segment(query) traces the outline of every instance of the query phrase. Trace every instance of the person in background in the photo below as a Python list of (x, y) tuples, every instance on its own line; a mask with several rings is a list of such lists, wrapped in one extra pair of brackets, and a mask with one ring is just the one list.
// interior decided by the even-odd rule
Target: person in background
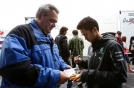
[(121, 35), (122, 37), (122, 32), (121, 31), (117, 31), (116, 36), (116, 41), (123, 47), (125, 56), (127, 63), (128, 70), (129, 72), (133, 72), (133, 71), (130, 67), (130, 62), (127, 52), (126, 42), (126, 38), (125, 35), (122, 39)]
[(133, 57), (129, 60), (132, 61), (133, 66), (134, 64), (134, 36), (131, 36), (130, 40), (129, 51), (130, 52), (131, 52), (132, 56)]
[(70, 53), (68, 43), (67, 41), (68, 39), (66, 35), (68, 28), (64, 26), (62, 27), (61, 28), (58, 35), (57, 35), (55, 39), (55, 43), (57, 44), (59, 50), (59, 54), (66, 63), (70, 65), (69, 59), (70, 57)]
[(72, 32), (73, 36), (74, 37), (70, 39), (69, 42), (69, 49), (71, 52), (72, 66), (74, 69), (76, 66), (76, 64), (74, 62), (74, 58), (75, 56), (79, 56), (79, 57), (83, 58), (83, 54), (84, 44), (83, 39), (78, 36), (78, 31), (77, 30), (73, 30)]
[[(77, 57), (75, 56), (83, 58), (83, 54), (84, 44), (83, 39), (78, 36), (78, 31), (77, 30), (73, 30), (72, 32), (73, 36), (74, 37), (69, 40), (69, 49), (71, 52), (71, 53), (72, 67), (75, 68), (81, 72), (82, 71), (82, 67), (78, 65), (77, 67), (75, 62), (74, 64), (74, 57)], [(78, 88), (82, 88), (82, 84), (81, 82), (78, 86)]]
[[(70, 53), (67, 41), (68, 40), (66, 36), (68, 28), (64, 26), (62, 27), (61, 28), (59, 32), (59, 36), (58, 34), (55, 39), (55, 43), (57, 44), (59, 50), (59, 54), (65, 62), (69, 65), (71, 65), (69, 60), (70, 58)], [(70, 80), (68, 80), (67, 88), (71, 88), (72, 84), (72, 81)]]
[(55, 44), (53, 39), (51, 35), (51, 31), (55, 26), (58, 20), (58, 15), (59, 11), (58, 10), (54, 5), (50, 4), (47, 4), (40, 6), (36, 14), (36, 18), (29, 23), (23, 25), (19, 25), (12, 29), (4, 40), (1, 52), (0, 61), (0, 74), (2, 78), (1, 88), (57, 88), (57, 85), (65, 83), (66, 81), (70, 79), (64, 72), (61, 72), (65, 69), (67, 69), (72, 68), (68, 65), (67, 65), (59, 55), (59, 51), (57, 45)]
[(111, 35), (113, 34), (108, 34), (106, 33), (102, 35), (100, 34), (99, 30), (99, 26), (96, 20), (93, 18), (89, 16), (84, 18), (78, 23), (77, 28), (77, 29), (81, 31), (82, 35), (84, 36), (86, 40), (92, 43), (93, 54), (91, 55), (90, 62), (84, 62), (84, 64), (82, 59), (77, 57), (74, 58), (74, 62), (85, 67), (85, 70), (75, 79), (72, 81), (81, 81), (82, 83), (86, 82), (87, 84), (87, 88), (122, 88), (122, 83), (126, 82), (127, 80), (127, 70), (125, 62), (124, 52), (120, 44), (117, 43), (116, 40), (115, 36)]
[(130, 61), (127, 53), (129, 52), (126, 44), (126, 36), (122, 36), (122, 40), (124, 51), (125, 57), (127, 62), (128, 72), (134, 72), (134, 70), (131, 69), (130, 65)]
[(121, 38), (122, 32), (121, 31), (117, 31), (116, 36), (116, 41), (123, 47), (122, 39)]

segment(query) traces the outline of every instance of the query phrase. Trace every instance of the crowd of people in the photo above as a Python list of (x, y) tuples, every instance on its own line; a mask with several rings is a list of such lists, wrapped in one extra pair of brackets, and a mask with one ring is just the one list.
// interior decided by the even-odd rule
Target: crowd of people
[[(111, 33), (107, 33), (101, 34), (99, 31), (99, 25), (97, 21), (93, 18), (89, 16), (85, 17), (79, 21), (77, 26), (77, 30), (73, 30), (72, 33), (73, 36), (69, 41), (66, 35), (69, 27), (62, 26), (60, 30), (55, 39), (52, 38), (51, 32), (57, 23), (58, 19), (59, 10), (54, 5), (50, 4), (46, 4), (39, 7), (36, 14), (36, 18), (31, 21), (29, 24), (19, 25), (15, 27), (9, 32), (4, 41), (2, 46), (0, 58), (0, 74), (2, 77), (1, 88), (58, 88), (62, 84), (68, 81), (67, 88), (72, 88), (72, 81), (86, 83), (86, 88), (122, 88), (122, 84), (127, 81), (127, 67), (129, 72), (134, 72), (130, 66), (130, 61), (128, 55), (129, 50), (133, 54), (134, 50), (133, 47), (127, 48), (126, 45), (126, 36), (121, 37), (121, 33), (119, 30), (115, 35)], [(77, 64), (82, 70), (76, 78), (72, 80), (63, 71), (67, 69), (75, 68)], [(88, 60), (84, 61), (83, 56), (84, 43), (83, 39), (78, 36), (78, 31), (80, 31), (87, 41), (91, 43), (88, 54)], [(78, 88), (82, 88), (81, 84)], [(134, 46), (132, 43), (130, 46)], [(133, 39), (131, 42), (134, 43)], [(127, 65), (126, 64), (127, 61)]]
[(131, 51), (132, 53), (132, 50), (128, 51), (130, 50), (127, 48), (126, 40), (126, 36), (122, 36), (122, 32), (121, 31), (117, 31), (116, 35), (116, 39), (119, 44), (123, 47), (126, 61), (127, 62), (128, 72), (133, 72), (134, 74), (134, 70), (131, 69), (130, 64), (130, 60), (128, 55)]

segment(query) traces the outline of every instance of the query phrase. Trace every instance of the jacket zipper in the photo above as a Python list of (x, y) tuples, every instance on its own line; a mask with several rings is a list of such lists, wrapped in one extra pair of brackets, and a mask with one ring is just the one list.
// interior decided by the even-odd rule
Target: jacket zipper
[(93, 69), (95, 69), (95, 61), (96, 53), (95, 51), (93, 62)]

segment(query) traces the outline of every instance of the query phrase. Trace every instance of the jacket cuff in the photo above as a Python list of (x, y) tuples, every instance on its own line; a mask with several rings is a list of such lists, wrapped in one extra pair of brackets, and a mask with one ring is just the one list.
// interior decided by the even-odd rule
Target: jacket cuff
[(83, 82), (87, 82), (88, 80), (88, 70), (83, 70), (83, 73), (81, 75), (81, 81)]
[(81, 81), (84, 82), (90, 82), (90, 83), (94, 81), (94, 78), (95, 70), (91, 69), (92, 70), (83, 70), (83, 72), (81, 76)]
[(53, 74), (54, 79), (52, 83), (53, 85), (57, 85), (60, 79), (60, 71), (58, 70), (54, 70), (54, 76)]

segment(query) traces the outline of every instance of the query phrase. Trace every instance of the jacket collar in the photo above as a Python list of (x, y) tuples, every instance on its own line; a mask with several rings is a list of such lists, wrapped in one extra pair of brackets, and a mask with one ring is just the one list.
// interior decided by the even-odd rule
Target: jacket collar
[(50, 39), (52, 39), (51, 33), (50, 35), (49, 33), (46, 37), (41, 30), (35, 22), (33, 19), (30, 23), (30, 25), (32, 28), (35, 36), (37, 40), (37, 41), (50, 42), (51, 42)]

